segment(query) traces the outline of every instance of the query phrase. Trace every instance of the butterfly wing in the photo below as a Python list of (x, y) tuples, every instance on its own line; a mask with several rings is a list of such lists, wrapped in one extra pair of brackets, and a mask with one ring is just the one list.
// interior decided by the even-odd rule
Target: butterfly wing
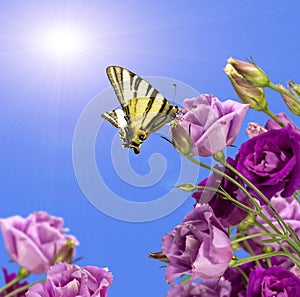
[(110, 82), (113, 87), (115, 92), (122, 107), (126, 106), (129, 100), (133, 98), (155, 98), (159, 100), (165, 99), (165, 97), (160, 93), (149, 83), (136, 74), (124, 68), (117, 66), (109, 66), (106, 70), (108, 78), (109, 78)]

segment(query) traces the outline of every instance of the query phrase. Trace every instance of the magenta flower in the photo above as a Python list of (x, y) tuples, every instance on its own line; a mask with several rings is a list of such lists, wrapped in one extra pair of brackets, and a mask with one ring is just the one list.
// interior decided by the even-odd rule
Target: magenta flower
[(278, 296), (291, 297), (300, 296), (300, 279), (291, 272), (283, 267), (278, 266), (274, 266), (269, 268), (265, 269), (258, 267), (250, 274), (248, 286), (247, 291), (247, 297), (265, 297)]
[[(293, 196), (284, 198), (279, 195), (276, 195), (270, 199), (271, 202), (287, 225), (293, 228), (296, 234), (300, 237), (300, 209), (299, 204)], [(277, 243), (271, 242), (265, 243), (261, 240), (272, 239), (269, 237), (256, 237), (254, 238), (248, 239), (248, 242), (251, 246), (255, 253), (259, 254), (263, 252), (263, 247), (268, 246), (272, 247), (275, 252), (281, 250)], [(279, 229), (281, 228), (276, 219), (272, 210), (267, 205), (263, 205), (261, 208), (264, 215)], [(251, 225), (246, 231), (247, 235), (262, 233), (264, 231), (255, 225)], [(263, 225), (265, 229), (269, 230), (271, 232), (272, 230), (268, 224), (264, 220), (259, 217), (255, 218), (259, 224)], [(280, 242), (287, 247), (289, 246), (284, 242)]]
[[(0, 297), (4, 297), (8, 294), (19, 288), (20, 288), (28, 284), (26, 281), (22, 281), (24, 282), (19, 282), (13, 285), (6, 290), (0, 293)], [(13, 273), (9, 274), (6, 268), (2, 268), (2, 270), (4, 274), (5, 282), (6, 284), (17, 278), (17, 277), (16, 273)], [(20, 292), (17, 294), (13, 296), (15, 297), (25, 297), (25, 292), (27, 292), (27, 289), (24, 290), (26, 291)]]
[[(289, 125), (283, 129), (271, 130), (250, 139), (242, 144), (236, 157), (236, 169), (257, 187), (269, 199), (281, 190), (281, 197), (288, 197), (294, 194), (295, 190), (300, 189), (300, 135)], [(249, 188), (250, 192), (257, 196), (253, 191)]]
[(78, 296), (91, 297), (106, 297), (108, 289), (112, 282), (113, 278), (112, 274), (106, 269), (93, 266), (80, 267), (76, 265), (63, 262), (59, 262), (50, 268), (47, 273), (46, 281), (43, 283), (39, 283), (31, 287), (26, 295), (28, 297), (59, 297), (63, 296), (74, 297)]
[(16, 262), (30, 272), (38, 274), (46, 273), (49, 267), (52, 265), (56, 255), (70, 240), (75, 244), (79, 244), (77, 240), (74, 236), (64, 234), (68, 230), (63, 228), (64, 222), (62, 218), (51, 216), (45, 212), (36, 212), (31, 214), (26, 218), (15, 216), (4, 219), (0, 219), (0, 224), (2, 231), (6, 248), (12, 260)]
[[(244, 117), (249, 107), (249, 104), (243, 104), (230, 100), (221, 103), (216, 96), (205, 94), (203, 94), (195, 98), (189, 99), (185, 99), (183, 103), (184, 107), (183, 111), (183, 115), (179, 121), (179, 123), (185, 130), (187, 135), (190, 135), (191, 149), (191, 153), (195, 155), (206, 156), (210, 156), (222, 150), (233, 143), (238, 134)], [(173, 143), (177, 143), (181, 140), (177, 141), (178, 133), (173, 134), (171, 129), (171, 133), (173, 138)]]
[(230, 292), (231, 292), (231, 283), (225, 280), (221, 280), (219, 281), (206, 281), (199, 283), (194, 283), (180, 284), (174, 285), (168, 293), (167, 292), (167, 297), (201, 297), (205, 296), (214, 297), (229, 297), (231, 296)]
[(233, 254), (230, 240), (226, 231), (215, 216), (211, 207), (207, 205), (202, 205), (195, 208), (187, 214), (182, 223), (163, 237), (163, 243), (162, 248), (163, 252), (168, 258), (170, 262), (166, 270), (166, 278), (169, 283), (173, 283), (176, 278), (183, 274), (191, 274), (191, 280), (204, 279), (213, 279), (217, 278), (224, 273), (228, 266)]
[[(220, 220), (221, 224), (226, 228), (231, 226), (235, 226), (238, 224), (247, 216), (247, 212), (236, 206), (229, 200), (224, 199), (219, 193), (209, 190), (199, 190), (196, 192), (194, 192), (192, 196), (196, 199), (197, 203), (203, 204), (208, 203), (212, 208), (216, 217)], [(236, 186), (225, 178), (215, 173), (214, 173), (206, 179), (200, 182), (198, 186), (205, 186), (214, 188), (226, 191), (230, 196), (245, 205), (249, 205), (249, 200), (245, 194)], [(214, 167), (216, 168), (232, 177), (236, 180), (243, 185), (241, 181), (240, 181), (233, 175), (231, 171), (217, 165)], [(227, 158), (227, 162), (232, 166), (235, 167), (235, 162), (232, 158)]]

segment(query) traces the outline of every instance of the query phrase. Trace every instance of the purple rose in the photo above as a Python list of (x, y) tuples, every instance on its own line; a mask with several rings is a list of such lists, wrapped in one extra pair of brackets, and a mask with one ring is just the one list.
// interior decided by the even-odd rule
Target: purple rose
[[(183, 114), (179, 123), (187, 132), (191, 139), (191, 151), (193, 155), (210, 156), (222, 150), (233, 143), (238, 134), (244, 117), (249, 107), (249, 104), (243, 104), (230, 100), (221, 103), (216, 96), (205, 94), (198, 96), (199, 97), (184, 100), (183, 105), (184, 105)], [(173, 138), (173, 143), (181, 143), (174, 138), (179, 133), (174, 133)]]
[(199, 283), (194, 283), (180, 284), (174, 285), (171, 289), (167, 294), (167, 297), (195, 297), (199, 296), (200, 297), (204, 296), (215, 297), (230, 297), (231, 287), (231, 283), (225, 280), (221, 280), (219, 281), (206, 281)]
[[(203, 204), (208, 203), (212, 208), (216, 217), (220, 220), (221, 224), (226, 228), (231, 226), (235, 226), (241, 222), (247, 215), (247, 212), (236, 206), (230, 201), (225, 199), (218, 193), (211, 190), (199, 190), (196, 192), (194, 192), (192, 196), (196, 199), (197, 203)], [(245, 194), (236, 186), (225, 178), (215, 173), (214, 172), (211, 176), (199, 183), (199, 186), (205, 186), (226, 191), (230, 196), (245, 205), (249, 205), (249, 200)], [(235, 177), (230, 170), (224, 168), (217, 165), (214, 167), (216, 168), (232, 177), (238, 181), (242, 184), (242, 182)], [(235, 162), (232, 158), (227, 158), (227, 162), (232, 166), (235, 167)]]
[[(243, 143), (236, 158), (236, 169), (250, 181), (269, 199), (282, 190), (281, 195), (283, 197), (288, 197), (294, 194), (295, 190), (300, 189), (300, 135), (294, 131), (290, 125), (284, 128), (269, 131), (252, 138)], [(250, 192), (257, 196), (254, 191), (249, 188)], [(260, 202), (264, 203), (262, 198)]]
[[(0, 297), (4, 297), (15, 290), (24, 286), (28, 284), (25, 280), (24, 282), (18, 282), (10, 287), (6, 290), (0, 293)], [(4, 274), (5, 282), (6, 284), (17, 278), (17, 277), (16, 273), (13, 273), (9, 274), (7, 270), (8, 269), (2, 268), (2, 270)], [(25, 297), (25, 292), (27, 292), (27, 289), (24, 290), (26, 291), (19, 292), (19, 293), (14, 295), (14, 297)]]
[(291, 272), (283, 267), (278, 266), (274, 266), (267, 269), (265, 269), (258, 267), (250, 274), (247, 292), (247, 297), (271, 297), (275, 296), (292, 297), (300, 296), (300, 279)]
[[(279, 195), (275, 195), (270, 201), (287, 225), (293, 228), (296, 234), (300, 237), (300, 209), (298, 201), (292, 196), (287, 198), (284, 198)], [(256, 237), (247, 240), (248, 243), (254, 251), (255, 253), (259, 254), (263, 252), (263, 247), (268, 246), (272, 247), (274, 251), (278, 251), (281, 249), (276, 242), (270, 242), (266, 243), (261, 241), (263, 240), (272, 239), (269, 237)], [(281, 227), (278, 223), (272, 210), (266, 205), (262, 205), (261, 209), (264, 214), (280, 231)], [(255, 225), (251, 225), (246, 231), (246, 235), (256, 234), (266, 232)], [(256, 220), (260, 225), (264, 226), (264, 230), (268, 230), (271, 232), (272, 230), (268, 224), (261, 218), (257, 216)], [(282, 241), (281, 243), (287, 247), (289, 246)]]
[(226, 231), (219, 221), (215, 216), (211, 207), (206, 205), (196, 207), (188, 213), (181, 224), (163, 237), (163, 243), (162, 248), (163, 252), (168, 258), (170, 262), (166, 270), (166, 278), (169, 283), (173, 283), (176, 278), (183, 274), (191, 274), (191, 280), (206, 279), (215, 279), (224, 273), (228, 266), (233, 254), (230, 240)]
[[(300, 133), (300, 129), (282, 112), (276, 115), (276, 116), (285, 126), (290, 125), (291, 125), (294, 130), (295, 131), (299, 133)], [(272, 119), (269, 119), (266, 124), (265, 127), (267, 130), (281, 129), (282, 127), (276, 122)]]
[(52, 264), (55, 259), (56, 252), (58, 252), (71, 241), (75, 244), (79, 244), (75, 236), (67, 235), (64, 232), (68, 230), (63, 228), (64, 222), (62, 218), (51, 216), (45, 212), (36, 212), (31, 214), (26, 219), (19, 216), (14, 216), (4, 219), (0, 219), (0, 224), (2, 231), (6, 248), (12, 260), (16, 262), (29, 271), (33, 273), (40, 274), (45, 273)]
[(50, 268), (47, 273), (46, 281), (43, 283), (39, 283), (31, 287), (26, 294), (27, 297), (55, 297), (66, 296), (71, 297), (75, 296), (94, 297), (106, 297), (108, 289), (112, 282), (113, 278), (112, 274), (106, 269), (93, 266), (80, 267), (76, 265), (63, 262), (59, 262)]

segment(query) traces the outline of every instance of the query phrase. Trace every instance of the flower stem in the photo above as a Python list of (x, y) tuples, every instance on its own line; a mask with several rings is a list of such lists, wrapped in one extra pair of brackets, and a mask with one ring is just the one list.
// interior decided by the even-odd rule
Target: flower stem
[(291, 253), (287, 253), (282, 251), (278, 252), (274, 252), (266, 253), (249, 257), (245, 258), (237, 259), (239, 260), (234, 261), (234, 263), (229, 266), (233, 267), (240, 266), (240, 265), (251, 262), (257, 260), (261, 260), (267, 258), (269, 258), (275, 256), (285, 256), (289, 257), (299, 268), (300, 263), (299, 259), (295, 258)]
[(236, 239), (232, 240), (232, 243), (238, 243), (243, 241), (246, 240), (258, 237), (268, 236), (274, 238), (276, 238), (278, 235), (271, 233), (267, 232), (269, 233), (257, 233), (241, 237), (240, 237)]
[(261, 210), (259, 205), (256, 201), (247, 191), (242, 185), (233, 178), (230, 176), (221, 171), (216, 168), (210, 166), (197, 160), (190, 155), (186, 154), (188, 155), (184, 155), (186, 158), (197, 165), (212, 171), (217, 174), (224, 177), (235, 185), (242, 190), (244, 194), (248, 197), (251, 202), (255, 207), (257, 211)]
[(262, 111), (265, 113), (277, 123), (282, 127), (285, 127), (284, 123), (282, 123), (272, 111), (267, 107), (265, 107)]
[(194, 189), (203, 190), (209, 190), (219, 194), (220, 195), (225, 197), (220, 197), (223, 199), (231, 201), (233, 203), (240, 208), (248, 212), (256, 214), (256, 212), (251, 208), (243, 204), (230, 196), (224, 189), (220, 190), (212, 187), (204, 186), (195, 186)]
[[(20, 281), (26, 277), (24, 276), (18, 276), (12, 280), (5, 285), (0, 289), (0, 294), (2, 293), (11, 287), (16, 284)], [(5, 296), (7, 297), (9, 295)]]
[(27, 284), (21, 287), (20, 287), (6, 295), (4, 296), (7, 297), (12, 297), (16, 295), (21, 292), (26, 291), (27, 291), (27, 289), (36, 284), (43, 282), (45, 282), (45, 279), (42, 279), (42, 280), (34, 282), (30, 284)]

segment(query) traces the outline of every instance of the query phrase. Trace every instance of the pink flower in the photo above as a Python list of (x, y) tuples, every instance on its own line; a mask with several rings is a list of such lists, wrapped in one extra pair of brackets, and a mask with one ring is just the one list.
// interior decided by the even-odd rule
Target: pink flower
[(50, 268), (47, 273), (46, 281), (43, 283), (39, 283), (31, 287), (26, 294), (27, 297), (59, 297), (63, 296), (70, 297), (76, 296), (93, 297), (106, 297), (108, 289), (112, 282), (113, 278), (112, 274), (106, 269), (93, 266), (80, 267), (73, 264), (59, 262)]
[(19, 216), (14, 216), (4, 219), (0, 219), (0, 224), (3, 235), (6, 248), (12, 260), (19, 264), (24, 268), (32, 273), (41, 274), (46, 272), (53, 263), (56, 258), (56, 255), (61, 249), (72, 241), (74, 245), (78, 244), (77, 239), (73, 236), (63, 233), (68, 230), (63, 228), (63, 224), (64, 222), (62, 218), (51, 216), (45, 212), (37, 212), (30, 214), (26, 219)]
[[(184, 107), (182, 116), (179, 120), (179, 125), (184, 128), (185, 132), (184, 139), (188, 134), (190, 138), (191, 153), (195, 155), (206, 156), (210, 156), (222, 150), (234, 142), (239, 132), (244, 117), (249, 107), (249, 104), (243, 104), (230, 100), (221, 103), (214, 95), (203, 94), (195, 98), (185, 99), (183, 103)], [(171, 130), (173, 141), (173, 143), (180, 143), (181, 141), (180, 133)], [(178, 129), (177, 124), (174, 127)], [(178, 136), (180, 139), (177, 141)]]
[(170, 262), (166, 271), (166, 278), (169, 283), (173, 283), (176, 278), (183, 274), (191, 274), (191, 280), (204, 279), (215, 279), (222, 275), (228, 267), (233, 255), (230, 240), (226, 231), (219, 221), (215, 216), (211, 207), (207, 205), (202, 205), (195, 208), (187, 214), (182, 223), (163, 237), (163, 244), (162, 246), (163, 252), (168, 258)]

